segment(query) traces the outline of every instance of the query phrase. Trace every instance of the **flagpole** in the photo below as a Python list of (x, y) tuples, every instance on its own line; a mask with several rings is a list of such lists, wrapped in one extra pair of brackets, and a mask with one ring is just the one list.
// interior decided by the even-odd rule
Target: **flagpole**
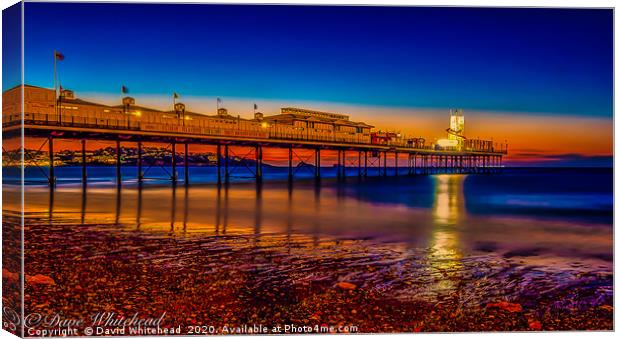
[(54, 104), (55, 112), (57, 120), (58, 120), (58, 105), (57, 98), (58, 100), (57, 91), (57, 52), (55, 49), (53, 53), (54, 61)]

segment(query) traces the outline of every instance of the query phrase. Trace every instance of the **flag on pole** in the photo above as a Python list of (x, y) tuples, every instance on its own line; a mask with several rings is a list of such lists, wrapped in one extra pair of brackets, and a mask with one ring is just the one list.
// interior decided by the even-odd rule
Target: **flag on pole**
[(64, 55), (61, 53), (57, 51), (54, 52), (55, 58), (56, 60), (60, 61), (64, 60)]
[(179, 94), (178, 95), (175, 91), (173, 94), (173, 98), (176, 99), (178, 99), (180, 97)]
[(254, 110), (258, 109), (258, 107), (256, 103), (254, 103)]
[(123, 94), (127, 94), (129, 93), (129, 89), (126, 86), (122, 85), (121, 90), (121, 91)]

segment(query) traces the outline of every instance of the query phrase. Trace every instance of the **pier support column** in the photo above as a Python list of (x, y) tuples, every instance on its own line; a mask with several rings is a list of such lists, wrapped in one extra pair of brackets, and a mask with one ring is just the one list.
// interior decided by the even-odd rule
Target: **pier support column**
[(454, 158), (456, 157), (452, 156), (448, 156), (449, 164), (449, 171), (450, 173), (454, 173)]
[(488, 173), (488, 157), (486, 156), (482, 156), (483, 169), (484, 173)]
[(293, 178), (293, 150), (292, 145), (290, 145), (288, 151), (288, 180), (292, 182)]
[(263, 181), (262, 180), (262, 158), (263, 160), (262, 151), (262, 146), (258, 144), (255, 148), (256, 166), (256, 178), (257, 182)]
[(86, 158), (86, 140), (82, 138), (81, 143), (82, 155), (81, 155), (82, 175), (82, 184), (85, 186), (87, 183), (87, 177)]
[(437, 164), (436, 165), (437, 160), (437, 156), (432, 154), (428, 156), (429, 163), (428, 164), (429, 175), (435, 173)]
[(368, 152), (366, 149), (364, 152), (364, 177), (367, 177), (368, 159)]
[(315, 151), (315, 178), (318, 180), (320, 180), (320, 149), (317, 148)]
[(433, 162), (434, 157), (431, 153), (429, 156), (428, 154), (426, 161), (428, 162), (427, 165), (427, 172), (428, 174), (432, 174), (433, 170), (434, 163)]
[(467, 173), (467, 156), (465, 155), (461, 157), (461, 173)]
[(451, 163), (450, 165), (451, 169), (451, 173), (456, 173), (456, 160), (457, 156), (451, 156)]
[(418, 167), (420, 167), (420, 174), (424, 174), (424, 155), (421, 154), (419, 157), (419, 161), (418, 159), (418, 155), (416, 154), (414, 154), (414, 167), (413, 174), (416, 175), (418, 174)]
[(342, 152), (339, 148), (337, 151), (337, 178), (340, 179), (341, 179), (341, 154)]
[(48, 140), (49, 161), (49, 176), (48, 180), (51, 187), (54, 187), (55, 185), (56, 180), (55, 176), (54, 155), (53, 137), (49, 137)]
[(362, 173), (361, 167), (362, 169), (362, 151), (358, 151), (358, 164), (357, 162), (358, 168), (358, 177), (362, 178), (361, 177)]
[(412, 168), (413, 160), (412, 155), (413, 154), (409, 153), (407, 155), (408, 162), (407, 163), (407, 175), (410, 176), (412, 175)]
[(431, 154), (429, 154), (428, 157), (428, 174), (433, 174), (433, 172), (435, 169), (435, 156)]
[(116, 174), (117, 184), (120, 188), (121, 182), (122, 184), (121, 167), (121, 144), (120, 140), (116, 140)]
[(189, 185), (189, 172), (188, 153), (188, 145), (187, 141), (184, 145), (184, 182), (185, 186)]
[(171, 144), (172, 156), (172, 170), (171, 179), (173, 183), (176, 183), (177, 181), (177, 173), (176, 164), (177, 166), (176, 159), (176, 142), (173, 141)]
[(469, 156), (465, 155), (463, 158), (463, 163), (462, 168), (463, 166), (463, 172), (465, 173), (469, 173)]
[(427, 163), (426, 170), (427, 174), (432, 174), (433, 159), (433, 155), (427, 155), (425, 160)]
[(216, 147), (216, 160), (217, 180), (217, 184), (221, 184), (221, 156), (222, 158), (221, 149), (221, 145), (218, 144)]
[(224, 145), (224, 177), (225, 183), (228, 183), (229, 181), (229, 154), (228, 145)]
[(343, 179), (346, 178), (346, 150), (342, 150), (342, 177)]
[(442, 156), (440, 155), (438, 160), (439, 160), (438, 166), (439, 168), (439, 172), (442, 173), (447, 173), (448, 166), (447, 162), (448, 158), (447, 156)]
[(384, 160), (383, 167), (383, 176), (387, 176), (387, 151), (384, 151), (383, 156)]
[(398, 167), (399, 153), (397, 152), (393, 153), (395, 154), (395, 176), (398, 176), (398, 169), (399, 169)]
[(138, 182), (141, 183), (143, 179), (142, 164), (142, 143), (140, 140), (137, 144), (137, 174)]

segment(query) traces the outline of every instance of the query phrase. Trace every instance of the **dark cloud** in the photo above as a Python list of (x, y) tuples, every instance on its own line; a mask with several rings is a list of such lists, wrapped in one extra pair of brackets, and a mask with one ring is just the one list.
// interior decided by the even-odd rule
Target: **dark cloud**
[(510, 154), (516, 157), (535, 157), (539, 158), (544, 156), (545, 155), (541, 153), (537, 153), (521, 152), (523, 153), (518, 153)]

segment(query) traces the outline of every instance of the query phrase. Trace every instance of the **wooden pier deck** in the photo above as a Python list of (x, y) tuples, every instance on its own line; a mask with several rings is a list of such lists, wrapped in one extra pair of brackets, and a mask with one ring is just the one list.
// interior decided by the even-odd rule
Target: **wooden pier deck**
[[(121, 169), (121, 147), (123, 143), (136, 143), (138, 151), (138, 181), (143, 179), (141, 154), (143, 142), (166, 143), (172, 145), (171, 150), (172, 181), (177, 183), (177, 145), (184, 145), (184, 157), (185, 185), (190, 182), (187, 157), (189, 145), (215, 145), (217, 149), (217, 182), (229, 182), (229, 148), (234, 146), (253, 147), (255, 167), (253, 173), (257, 181), (263, 180), (263, 148), (280, 148), (288, 150), (288, 172), (289, 180), (294, 180), (293, 161), (293, 150), (298, 149), (312, 150), (314, 154), (314, 172), (316, 179), (321, 179), (321, 151), (326, 150), (338, 151), (338, 178), (346, 176), (346, 159), (353, 153), (357, 160), (358, 176), (368, 176), (369, 157), (379, 158), (379, 173), (384, 176), (388, 176), (387, 155), (393, 153), (395, 162), (393, 175), (398, 175), (398, 169), (406, 166), (408, 174), (457, 173), (491, 173), (499, 171), (502, 167), (502, 157), (507, 154), (507, 146), (501, 145), (498, 150), (493, 146), (485, 149), (473, 147), (463, 148), (443, 148), (436, 146), (417, 147), (404, 141), (382, 144), (363, 141), (339, 140), (335, 138), (279, 133), (277, 129), (249, 130), (215, 128), (201, 129), (176, 123), (172, 124), (152, 124), (120, 119), (89, 119), (63, 114), (62, 120), (51, 114), (27, 113), (22, 116), (3, 116), (3, 132), (6, 137), (23, 133), (24, 137), (44, 138), (49, 152), (49, 185), (55, 185), (54, 160), (54, 140), (61, 139), (80, 140), (84, 156), (88, 140), (116, 141), (116, 173), (118, 186), (122, 184)], [(82, 162), (82, 181), (87, 183), (86, 160), (83, 155)], [(381, 168), (381, 158), (383, 158), (383, 168)]]

